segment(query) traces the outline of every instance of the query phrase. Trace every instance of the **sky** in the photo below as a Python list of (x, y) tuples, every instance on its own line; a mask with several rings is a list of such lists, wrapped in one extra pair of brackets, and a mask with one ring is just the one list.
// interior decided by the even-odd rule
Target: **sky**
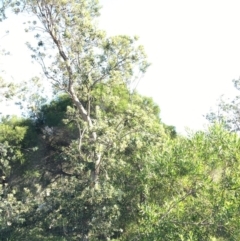
[[(140, 44), (144, 45), (151, 66), (138, 84), (137, 89), (141, 94), (152, 97), (160, 107), (162, 120), (167, 124), (176, 126), (178, 132), (184, 132), (186, 126), (195, 130), (204, 128), (206, 122), (203, 116), (209, 112), (210, 108), (216, 106), (218, 98), (223, 94), (232, 97), (236, 94), (231, 81), (240, 77), (240, 2), (236, 0), (203, 0), (199, 1), (193, 0), (100, 0), (102, 7), (99, 27), (107, 31), (108, 35), (116, 35), (121, 34), (136, 35), (140, 37)], [(13, 79), (20, 78), (27, 78), (40, 71), (37, 64), (30, 64), (30, 59), (27, 55), (26, 47), (22, 47), (26, 41), (22, 30), (23, 26), (21, 21), (12, 19), (9, 23), (1, 23), (0, 32), (0, 40), (1, 46), (11, 46), (12, 56), (0, 60), (0, 66), (13, 76)], [(10, 29), (9, 36), (1, 38), (6, 29)]]

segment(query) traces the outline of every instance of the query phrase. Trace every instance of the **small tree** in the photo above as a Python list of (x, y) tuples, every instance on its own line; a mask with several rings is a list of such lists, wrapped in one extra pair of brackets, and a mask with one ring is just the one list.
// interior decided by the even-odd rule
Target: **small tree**
[[(236, 95), (234, 98), (224, 99), (224, 96), (221, 96), (220, 100), (219, 100), (217, 108), (206, 115), (207, 120), (211, 123), (215, 123), (215, 122), (223, 124), (226, 129), (230, 131), (239, 133), (240, 131), (240, 96)], [(234, 87), (239, 91), (240, 89), (240, 80), (233, 80)]]

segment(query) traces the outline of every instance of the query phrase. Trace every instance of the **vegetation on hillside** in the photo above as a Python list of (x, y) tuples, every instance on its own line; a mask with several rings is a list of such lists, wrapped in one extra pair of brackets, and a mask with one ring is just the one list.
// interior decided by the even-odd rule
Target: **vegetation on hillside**
[(1, 118), (0, 127), (0, 239), (4, 241), (26, 240), (47, 241), (75, 240), (90, 241), (110, 240), (121, 241), (179, 240), (186, 241), (205, 241), (240, 240), (240, 206), (240, 160), (239, 115), (238, 96), (231, 104), (220, 102), (221, 116), (211, 112), (208, 116), (210, 124), (208, 129), (191, 133), (187, 136), (178, 135), (174, 127), (162, 122), (160, 115), (160, 109), (152, 99), (141, 95), (131, 88), (132, 83), (138, 75), (145, 72), (149, 66), (143, 47), (138, 45), (136, 37), (122, 36), (107, 37), (105, 32), (98, 29), (95, 21), (99, 15), (99, 5), (97, 0), (3, 0), (1, 7), (1, 20), (5, 19), (10, 10), (18, 14), (25, 13), (32, 17), (27, 30), (36, 37), (36, 43), (28, 43), (33, 59), (40, 64), (47, 79), (52, 85), (54, 99), (46, 99), (44, 87), (44, 81), (38, 78), (33, 78), (24, 85), (16, 85), (0, 79), (1, 99), (18, 99), (17, 103), (23, 107), (24, 117), (9, 116)]

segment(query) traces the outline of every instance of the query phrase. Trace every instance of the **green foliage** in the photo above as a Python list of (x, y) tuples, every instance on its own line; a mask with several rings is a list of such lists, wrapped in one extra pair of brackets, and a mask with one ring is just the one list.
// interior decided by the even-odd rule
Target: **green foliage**
[[(237, 132), (239, 132), (240, 128), (239, 127), (240, 114), (239, 110), (240, 108), (240, 104), (239, 99), (240, 101), (240, 96), (236, 95), (234, 98), (228, 99), (224, 98), (224, 96), (221, 96), (218, 103), (217, 109), (212, 111), (206, 115), (206, 119), (211, 123), (215, 123), (215, 122), (223, 124), (226, 129), (230, 131)], [(240, 80), (233, 80), (234, 87), (235, 87), (238, 92), (240, 89), (239, 84), (240, 86)]]
[(24, 120), (14, 116), (10, 118), (2, 118), (2, 122), (0, 124), (0, 142), (5, 143), (3, 142), (9, 143), (7, 144), (11, 146), (12, 153), (11, 158), (12, 161), (22, 163), (25, 161), (24, 154), (25, 153), (35, 147), (36, 143), (36, 133), (34, 133), (33, 123), (29, 120)]
[(176, 138), (177, 136), (177, 132), (174, 126), (164, 124), (164, 127), (166, 131), (170, 136), (172, 138)]
[(0, 194), (1, 203), (0, 208), (1, 216), (0, 220), (1, 234), (1, 238), (3, 241), (6, 234), (7, 236), (8, 231), (15, 222), (23, 222), (24, 220), (19, 214), (28, 210), (23, 201), (22, 189), (22, 185), (26, 185), (27, 181), (23, 180), (23, 175), (27, 168), (31, 168), (28, 158), (30, 157), (32, 153), (36, 143), (35, 139), (36, 135), (31, 121), (27, 120), (20, 119), (16, 117), (10, 118), (3, 118), (0, 124)]
[[(24, 175), (20, 178), (24, 185), (16, 186), (20, 190), (24, 187), (24, 194), (17, 193), (18, 197), (28, 203), (28, 208), (21, 213), (21, 222), (16, 221), (2, 231), (2, 236), (11, 237), (32, 238), (35, 234), (35, 239), (44, 240), (46, 236), (50, 239), (56, 237), (60, 239), (66, 235), (73, 240), (77, 240), (87, 234), (90, 240), (120, 237), (127, 224), (136, 219), (139, 202), (143, 202), (147, 186), (149, 161), (154, 159), (153, 151), (157, 152), (162, 139), (166, 137), (163, 126), (159, 123), (159, 118), (153, 103), (149, 98), (142, 97), (136, 93), (131, 94), (124, 85), (112, 85), (111, 88), (104, 84), (100, 91), (100, 84), (92, 101), (92, 106), (98, 106), (92, 114), (98, 125), (93, 127), (98, 134), (98, 143), (92, 143), (88, 136), (83, 134), (84, 123), (79, 122), (78, 115), (66, 96), (61, 97), (42, 108), (41, 112), (47, 120), (42, 124), (39, 133), (39, 128), (35, 128), (38, 150), (30, 155), (23, 154), (26, 163), (33, 163), (29, 166), (24, 164)], [(104, 156), (102, 160), (98, 185), (93, 188), (90, 177), (91, 173), (95, 168), (90, 156), (93, 148), (100, 149)], [(14, 135), (21, 147), (24, 142), (26, 147), (31, 144), (25, 140), (26, 132), (32, 126), (24, 127), (23, 120), (13, 119), (5, 120), (4, 124), (9, 132), (9, 140), (14, 133), (13, 129), (21, 125), (25, 131), (19, 139)], [(80, 146), (80, 140), (76, 131), (82, 133)], [(75, 128), (67, 128), (72, 123)], [(43, 204), (43, 210), (37, 210)], [(130, 192), (135, 185), (135, 192)], [(34, 128), (36, 123), (30, 121)], [(57, 122), (53, 119), (57, 115)], [(62, 118), (67, 125), (63, 125)], [(108, 101), (111, 96), (113, 101)], [(49, 129), (50, 122), (53, 126)]]
[(51, 103), (47, 105), (42, 106), (39, 115), (38, 113), (37, 125), (46, 125), (50, 127), (56, 127), (64, 124), (62, 122), (66, 114), (66, 111), (68, 106), (72, 106), (72, 102), (68, 96), (66, 95), (59, 95), (56, 100), (51, 101)]
[(0, 94), (0, 102), (4, 100), (5, 98), (5, 100), (14, 99), (12, 98), (16, 95), (17, 91), (17, 88), (20, 87), (12, 82), (8, 82), (4, 81), (4, 80), (1, 76), (0, 78), (0, 91), (1, 89)]
[[(1, 130), (5, 130), (5, 139), (10, 141), (11, 145), (30, 147), (31, 142), (26, 142), (25, 138), (29, 129), (36, 132), (39, 150), (28, 155), (23, 151), (23, 157), (29, 161), (38, 158), (39, 162), (30, 166), (24, 165), (24, 175), (20, 177), (22, 185), (10, 183), (15, 188), (11, 190), (1, 189), (6, 193), (3, 198), (5, 204), (0, 207), (4, 214), (1, 220), (1, 234), (3, 240), (20, 238), (24, 239), (47, 240), (78, 240), (85, 237), (89, 240), (231, 240), (239, 240), (239, 201), (238, 195), (240, 183), (239, 174), (240, 141), (238, 136), (225, 130), (221, 125), (212, 126), (208, 130), (191, 133), (188, 137), (172, 136), (165, 125), (161, 124), (158, 115), (152, 101), (135, 93), (130, 94), (124, 85), (117, 86), (109, 90), (108, 85), (98, 86), (91, 105), (98, 107), (92, 113), (97, 125), (93, 125), (98, 136), (98, 143), (92, 143), (88, 135), (84, 135), (84, 122), (79, 121), (79, 116), (74, 107), (70, 107), (68, 97), (51, 102), (49, 106), (43, 106), (43, 112), (46, 116), (54, 110), (59, 113), (59, 117), (64, 118), (64, 122), (53, 122), (57, 125), (52, 127), (53, 132), (48, 132), (43, 123), (41, 132), (31, 127), (30, 122), (14, 118), (3, 120)], [(93, 186), (90, 176), (95, 167), (91, 157), (92, 149), (99, 149), (103, 154), (98, 184)], [(2, 149), (4, 153), (12, 153), (6, 143)], [(10, 204), (12, 208), (12, 217), (7, 217), (7, 211)], [(74, 128), (69, 128), (62, 123), (73, 123)], [(108, 102), (110, 94), (115, 101)], [(8, 165), (2, 163), (2, 170)], [(13, 134), (17, 126), (17, 134)], [(26, 180), (30, 178), (31, 184)], [(61, 141), (65, 136), (65, 142)]]
[[(152, 99), (131, 91), (129, 85), (139, 71), (144, 73), (149, 65), (142, 46), (138, 46), (136, 38), (122, 35), (107, 38), (106, 33), (96, 28), (95, 20), (99, 15), (99, 1), (87, 0), (75, 1), (71, 0), (47, 1), (23, 0), (21, 1), (4, 1), (5, 6), (10, 6), (15, 13), (26, 12), (33, 16), (26, 30), (36, 32), (37, 46), (28, 42), (28, 46), (33, 52), (32, 57), (40, 63), (47, 78), (52, 84), (55, 93), (63, 93), (55, 99), (43, 105), (45, 100), (41, 79), (33, 78), (30, 83), (31, 93), (26, 95), (27, 88), (23, 86), (21, 94), (23, 104), (28, 106), (30, 119), (21, 119), (14, 117), (2, 119), (0, 126), (0, 234), (1, 240), (83, 240), (88, 241), (111, 240), (119, 241), (132, 240), (144, 241), (153, 240), (240, 240), (239, 195), (240, 180), (239, 173), (240, 141), (237, 134), (228, 132), (226, 126), (215, 124), (205, 131), (193, 132), (187, 137), (177, 135), (175, 128), (161, 122), (159, 108)], [(232, 110), (237, 114), (237, 108), (227, 106)], [(40, 26), (42, 32), (37, 32)], [(230, 124), (236, 124), (235, 119)]]
[(239, 204), (238, 196), (239, 176), (239, 149), (240, 141), (239, 137), (224, 130), (223, 127), (215, 125), (205, 132), (198, 132), (192, 135), (188, 138), (183, 138), (179, 137), (168, 143), (167, 149), (159, 154), (157, 166), (161, 164), (161, 168), (158, 168), (159, 172), (158, 182), (162, 183), (162, 193), (158, 190), (153, 200), (140, 207), (141, 216), (138, 226), (131, 227), (130, 237), (142, 240), (215, 240), (239, 240), (239, 234), (238, 208)]

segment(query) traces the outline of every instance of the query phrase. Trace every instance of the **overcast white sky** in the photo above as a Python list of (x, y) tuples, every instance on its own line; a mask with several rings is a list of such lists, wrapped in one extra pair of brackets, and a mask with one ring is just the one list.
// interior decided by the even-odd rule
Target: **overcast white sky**
[[(204, 120), (203, 115), (209, 111), (210, 107), (214, 107), (221, 94), (233, 95), (232, 79), (238, 79), (240, 75), (240, 2), (236, 0), (203, 0), (199, 1), (191, 0), (99, 0), (103, 7), (101, 12), (100, 27), (106, 30), (111, 35), (119, 34), (138, 35), (148, 54), (149, 60), (152, 64), (147, 73), (138, 85), (139, 92), (145, 95), (153, 97), (160, 107), (162, 120), (166, 123), (176, 126), (178, 131), (183, 131), (185, 126), (195, 129), (203, 128)], [(1, 38), (5, 29), (10, 29), (11, 35), (0, 40), (1, 46), (11, 46), (12, 56), (7, 59), (0, 58), (0, 67), (5, 69), (13, 75), (28, 78), (38, 71), (36, 65), (29, 65), (29, 60), (26, 55), (26, 47), (21, 47), (26, 40), (22, 36), (22, 22), (11, 20), (11, 22), (1, 24), (0, 33)], [(25, 64), (21, 57), (25, 56)]]

